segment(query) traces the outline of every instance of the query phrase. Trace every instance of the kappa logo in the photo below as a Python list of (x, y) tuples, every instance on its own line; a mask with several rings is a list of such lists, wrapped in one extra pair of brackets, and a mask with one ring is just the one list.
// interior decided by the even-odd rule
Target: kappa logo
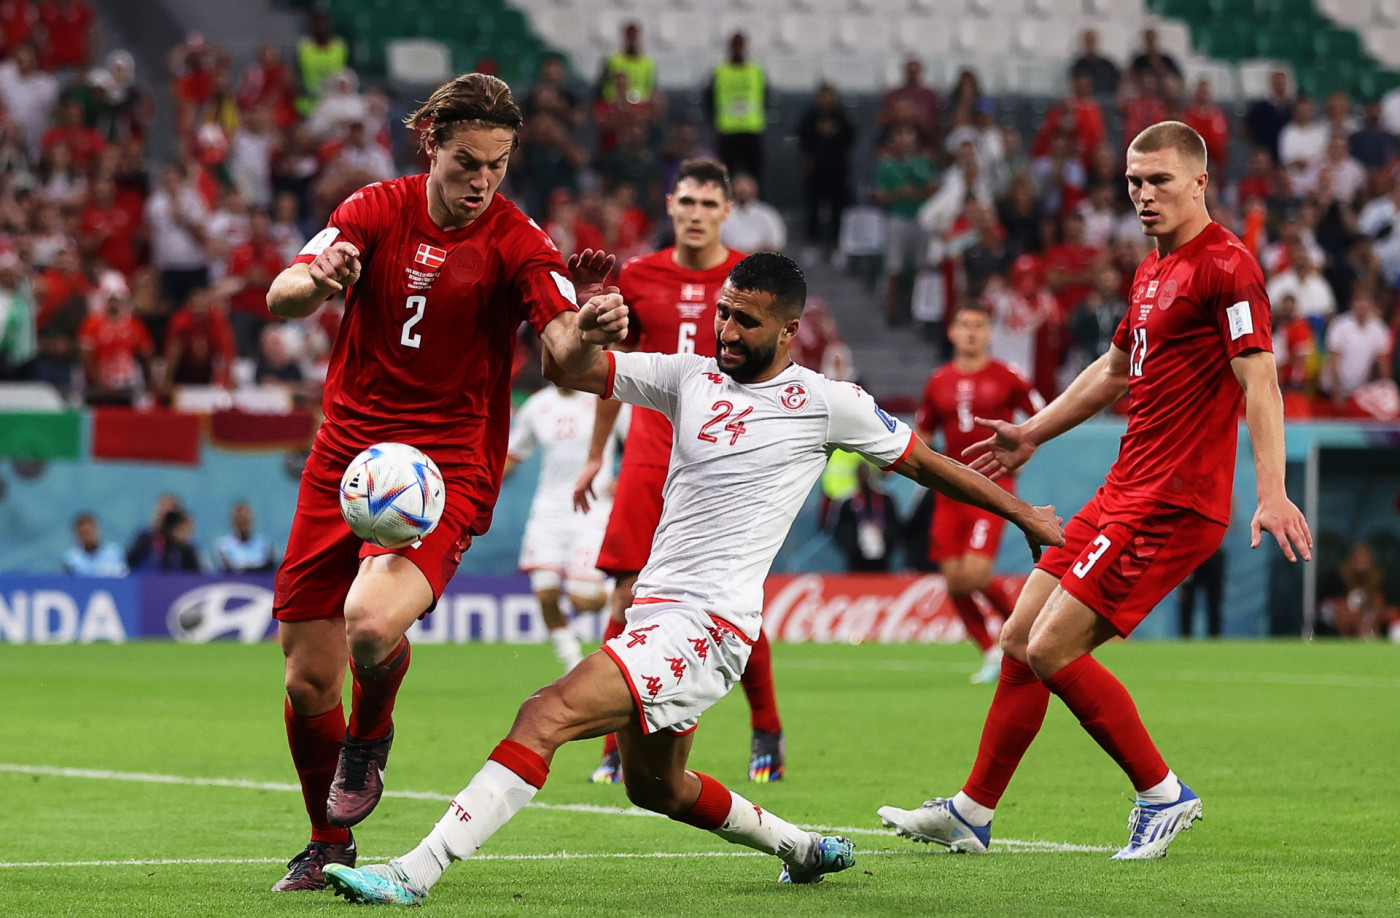
[(645, 645), (648, 637), (647, 632), (654, 630), (660, 626), (652, 625), (628, 632), (631, 639), (626, 646), (629, 648), (641, 645)]
[(783, 387), (779, 396), (779, 403), (782, 409), (790, 413), (796, 413), (802, 411), (809, 402), (809, 393), (803, 384), (794, 382)]
[(678, 657), (674, 658), (666, 657), (665, 660), (670, 666), (671, 671), (674, 677), (679, 681), (683, 676), (687, 668), (687, 664), (683, 659)]
[(703, 638), (692, 638), (689, 639), (693, 649), (698, 659), (702, 661), (707, 660), (709, 641)]
[(662, 687), (662, 683), (660, 677), (652, 676), (643, 676), (646, 683), (646, 690), (650, 698), (653, 699), (658, 695)]
[(724, 378), (722, 374), (713, 372), (707, 372), (702, 374), (714, 384), (718, 385), (723, 384)]
[(447, 258), (447, 250), (425, 243), (419, 243), (414, 258), (415, 262), (435, 271), (441, 268)]

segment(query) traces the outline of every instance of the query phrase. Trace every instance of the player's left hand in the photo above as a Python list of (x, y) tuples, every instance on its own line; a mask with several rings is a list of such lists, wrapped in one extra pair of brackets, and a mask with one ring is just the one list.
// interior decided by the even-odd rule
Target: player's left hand
[(586, 249), (570, 256), (567, 262), (571, 280), (574, 284), (578, 300), (582, 303), (607, 291), (604, 284), (616, 265), (616, 256), (600, 250)]
[(1040, 562), (1044, 546), (1063, 546), (1065, 542), (1062, 518), (1056, 515), (1054, 505), (1033, 507), (1030, 519), (1024, 522), (1021, 527), (1026, 538), (1035, 562)]
[(1261, 544), (1263, 531), (1267, 531), (1274, 536), (1287, 560), (1295, 563), (1299, 554), (1306, 561), (1312, 560), (1313, 538), (1304, 514), (1286, 497), (1281, 495), (1274, 498), (1261, 500), (1250, 524), (1252, 550)]
[(578, 315), (578, 328), (587, 344), (604, 345), (621, 341), (627, 336), (629, 311), (616, 288), (605, 288), (607, 292), (589, 299), (580, 309)]

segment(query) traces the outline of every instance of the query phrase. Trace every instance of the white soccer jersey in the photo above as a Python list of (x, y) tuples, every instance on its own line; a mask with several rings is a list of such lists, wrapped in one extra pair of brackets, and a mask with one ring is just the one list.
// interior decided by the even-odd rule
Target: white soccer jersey
[[(587, 460), (596, 410), (596, 401), (591, 395), (575, 392), (565, 394), (553, 386), (547, 386), (529, 397), (516, 414), (508, 443), (508, 455), (517, 460), (525, 460), (539, 448), (542, 452), (541, 471), (530, 511), (532, 516), (543, 514), (568, 515), (573, 513), (572, 496), (578, 474)], [(605, 496), (611, 488), (614, 460), (614, 445), (611, 437), (605, 451), (603, 465), (595, 481), (595, 492)]]
[(871, 396), (853, 384), (834, 381), (794, 363), (770, 381), (742, 385), (720, 371), (714, 357), (609, 351), (612, 367), (607, 396), (658, 410), (673, 422), (673, 448), (663, 496), (664, 507), (649, 559), (635, 586), (636, 597), (691, 602), (739, 627), (753, 641), (760, 636), (764, 581), (795, 517), (834, 449), (843, 447), (887, 468), (898, 464), (912, 448), (915, 438), (906, 424), (882, 412)]

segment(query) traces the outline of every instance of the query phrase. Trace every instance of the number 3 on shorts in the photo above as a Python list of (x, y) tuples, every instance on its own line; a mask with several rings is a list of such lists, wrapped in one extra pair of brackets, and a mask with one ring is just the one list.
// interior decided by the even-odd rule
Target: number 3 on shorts
[(1073, 574), (1082, 579), (1111, 545), (1110, 539), (1102, 534), (1098, 534), (1095, 539), (1091, 551), (1084, 559), (1073, 566)]

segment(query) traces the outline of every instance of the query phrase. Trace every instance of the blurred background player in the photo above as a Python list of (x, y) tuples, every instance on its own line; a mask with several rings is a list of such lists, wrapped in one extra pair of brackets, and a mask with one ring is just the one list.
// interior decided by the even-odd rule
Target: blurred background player
[(516, 413), (508, 445), (505, 475), (539, 449), (542, 454), (539, 476), (523, 536), (519, 567), (530, 576), (531, 589), (536, 594), (555, 654), (568, 672), (582, 659), (581, 645), (560, 605), (561, 593), (566, 594), (575, 613), (602, 610), (607, 599), (606, 578), (595, 566), (612, 503), (613, 438), (607, 442), (598, 482), (599, 498), (584, 512), (573, 507), (573, 488), (578, 475), (587, 458), (595, 417), (595, 400), (572, 390), (547, 385), (532, 395)]
[[(430, 171), (366, 186), (348, 197), (268, 291), (268, 306), (276, 317), (303, 318), (346, 289), (345, 314), (334, 345), (323, 401), (323, 421), (304, 470), (284, 561), (277, 574), (273, 606), (285, 659), (287, 736), (311, 825), (311, 839), (273, 891), (323, 889), (326, 863), (353, 864), (357, 853), (350, 828), (370, 814), (383, 791), (383, 772), (393, 740), (393, 705), (411, 658), (405, 630), (433, 607), (475, 536), (487, 531), (500, 486), (508, 437), (510, 368), (519, 324), (528, 320), (549, 355), (567, 366), (626, 330), (579, 326), (569, 270), (548, 237), (509, 201), (497, 194), (524, 120), (505, 82), (474, 72), (440, 86), (406, 124), (419, 133)], [(359, 541), (341, 519), (337, 490), (346, 464), (361, 450), (383, 440), (413, 443), (434, 458), (447, 484), (446, 506), (440, 525), (412, 548), (384, 549)], [(594, 258), (577, 278), (593, 284), (607, 276), (612, 258)], [(354, 684), (348, 723), (340, 701), (348, 663)]]
[[(618, 349), (647, 352), (714, 355), (713, 308), (725, 278), (744, 254), (724, 247), (719, 234), (732, 206), (728, 172), (721, 164), (707, 160), (690, 160), (681, 165), (666, 203), (676, 239), (674, 246), (626, 262), (619, 273), (618, 286), (629, 308), (629, 336)], [(662, 414), (642, 407), (633, 411), (613, 505), (597, 566), (617, 580), (609, 604), (610, 619), (602, 637), (605, 641), (621, 633), (637, 574), (646, 564), (662, 510), (662, 493), (671, 456), (672, 426)], [(751, 710), (752, 737), (749, 776), (754, 782), (781, 780), (785, 766), (785, 748), (772, 679), (771, 649), (767, 637), (761, 632), (742, 681)], [(600, 399), (588, 461), (581, 474), (573, 498), (586, 508), (621, 403)], [(621, 781), (615, 737), (606, 737), (602, 761), (591, 778), (596, 784)]]
[(1136, 792), (1128, 842), (1112, 859), (1163, 858), (1171, 841), (1201, 815), (1201, 800), (1165, 763), (1125, 686), (1092, 655), (1103, 642), (1130, 635), (1155, 606), (1222, 543), (1229, 519), (1241, 403), (1255, 456), (1258, 506), (1251, 524), (1252, 548), (1269, 531), (1289, 561), (1311, 558), (1312, 537), (1301, 511), (1287, 498), (1282, 401), (1271, 351), (1271, 312), (1260, 265), (1234, 234), (1212, 220), (1206, 206), (1207, 151), (1201, 135), (1181, 122), (1165, 121), (1142, 130), (1127, 148), (1129, 194), (1143, 230), (1157, 244), (1136, 269), (1128, 311), (1108, 353), (1089, 365), (1053, 403), (1021, 425), (980, 418), (995, 434), (980, 442), (973, 468), (995, 476), (1019, 468), (1044, 444), (1129, 394), (1128, 426), (1105, 483), (1066, 527), (1066, 543), (1046, 552), (1029, 578), (1000, 637), (1005, 659), (970, 777), (954, 798), (934, 798), (915, 810), (881, 807), (878, 815), (902, 835), (969, 853), (986, 853), (995, 808), (1045, 717), (1053, 693), (1128, 776)]
[[(961, 461), (965, 450), (984, 438), (984, 429), (977, 426), (974, 417), (1012, 421), (1018, 411), (1029, 417), (1045, 405), (1042, 398), (1026, 379), (1006, 364), (990, 357), (991, 321), (984, 307), (968, 304), (955, 311), (947, 333), (953, 348), (953, 359), (929, 376), (914, 424), (921, 438), (930, 443), (935, 433), (942, 431), (942, 453)], [(1004, 620), (1010, 617), (1015, 601), (1001, 590), (989, 589), (1005, 519), (995, 514), (961, 503), (937, 499), (930, 531), (929, 560), (939, 563), (951, 600), (970, 638), (983, 651), (983, 667), (971, 677), (974, 683), (995, 683), (1000, 673), (1002, 650), (988, 632), (987, 622), (975, 596), (979, 593)], [(1015, 494), (1015, 477), (1005, 474), (997, 482)]]

